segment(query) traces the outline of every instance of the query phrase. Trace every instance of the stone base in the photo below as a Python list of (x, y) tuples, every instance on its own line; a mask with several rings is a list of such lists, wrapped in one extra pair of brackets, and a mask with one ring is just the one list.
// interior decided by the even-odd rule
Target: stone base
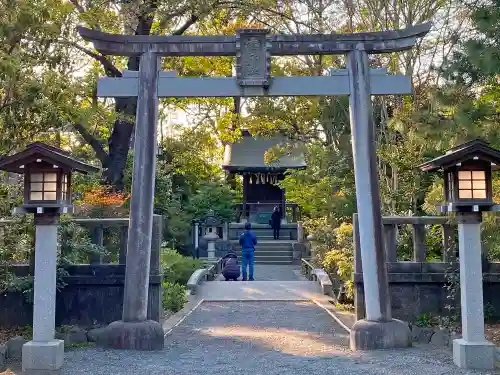
[(471, 369), (492, 370), (495, 366), (495, 345), (487, 341), (481, 342), (468, 342), (462, 338), (460, 339), (453, 340), (453, 359), (455, 364), (460, 368)]
[(350, 347), (352, 351), (361, 350), (368, 350), (385, 349), (410, 347), (412, 343), (411, 336), (411, 332), (407, 324), (402, 321), (394, 319), (386, 322), (382, 322), (363, 320), (358, 320), (351, 329), (350, 338)]
[(102, 331), (98, 336), (96, 342), (98, 346), (117, 349), (146, 350), (160, 350), (164, 348), (164, 333), (161, 324), (155, 321), (149, 320), (145, 321), (133, 322), (116, 321), (111, 323), (106, 327)]
[(62, 367), (64, 358), (64, 340), (53, 340), (48, 342), (42, 342), (30, 341), (23, 345), (22, 350), (22, 369), (24, 374), (52, 374), (57, 373), (60, 368)]

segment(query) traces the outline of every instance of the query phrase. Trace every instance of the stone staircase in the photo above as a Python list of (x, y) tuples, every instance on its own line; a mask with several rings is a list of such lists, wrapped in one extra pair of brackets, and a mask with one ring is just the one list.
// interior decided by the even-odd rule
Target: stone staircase
[[(267, 225), (252, 225), (252, 230), (256, 233), (258, 242), (255, 251), (255, 264), (279, 264), (284, 265), (293, 263), (293, 245), (296, 241), (296, 224), (285, 224), (280, 231), (280, 240), (273, 240), (273, 230)], [(242, 224), (237, 226), (233, 224), (230, 230), (230, 239), (233, 250), (237, 255), (241, 264), (241, 249), (238, 242), (238, 238), (244, 229)]]
[[(292, 264), (293, 260), (293, 249), (292, 244), (296, 241), (284, 240), (262, 240), (258, 242), (255, 251), (255, 264)], [(241, 249), (237, 241), (235, 240), (231, 241), (233, 245), (233, 250), (240, 259), (241, 264)]]

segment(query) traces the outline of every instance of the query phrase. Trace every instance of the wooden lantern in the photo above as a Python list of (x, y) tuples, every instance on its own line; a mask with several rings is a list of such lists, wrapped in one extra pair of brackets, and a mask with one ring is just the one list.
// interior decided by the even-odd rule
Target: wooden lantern
[(434, 159), (419, 166), (421, 170), (430, 172), (439, 171), (444, 173), (444, 193), (446, 202), (446, 206), (442, 206), (441, 212), (475, 212), (488, 211), (494, 206), (492, 188), (492, 170), (496, 169), (498, 164), (500, 164), (500, 151), (490, 147), (486, 142), (477, 139), (458, 146), (447, 151), (446, 154)]
[(24, 202), (22, 206), (16, 209), (17, 214), (30, 212), (37, 213), (67, 213), (73, 211), (71, 192), (71, 176), (74, 171), (82, 173), (97, 172), (97, 168), (82, 162), (72, 157), (64, 151), (38, 142), (29, 145), (24, 151), (0, 159), (0, 169), (9, 172), (24, 174)]

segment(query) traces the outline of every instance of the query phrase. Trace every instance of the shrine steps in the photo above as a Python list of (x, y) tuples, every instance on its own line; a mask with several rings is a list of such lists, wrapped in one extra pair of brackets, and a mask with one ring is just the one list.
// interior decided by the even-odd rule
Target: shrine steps
[[(256, 234), (259, 241), (273, 240), (273, 229), (269, 225), (265, 224), (252, 224), (252, 229)], [(297, 240), (297, 223), (289, 223), (287, 224), (282, 224), (280, 232), (280, 240)], [(229, 240), (235, 240), (239, 239), (240, 235), (245, 231), (244, 224), (240, 223), (229, 223)]]
[[(257, 245), (255, 251), (255, 264), (293, 264), (293, 243), (297, 241), (285, 240), (260, 240)], [(233, 251), (237, 254), (241, 261), (241, 249), (237, 240), (232, 241)]]

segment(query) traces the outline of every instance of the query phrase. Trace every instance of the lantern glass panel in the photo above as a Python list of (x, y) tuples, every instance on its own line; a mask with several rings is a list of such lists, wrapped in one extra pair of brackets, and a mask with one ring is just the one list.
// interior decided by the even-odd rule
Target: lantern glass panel
[(67, 174), (64, 174), (62, 177), (62, 188), (61, 186), (62, 192), (62, 200), (67, 200), (68, 198), (68, 178)]
[(30, 180), (33, 182), (43, 182), (43, 173), (32, 173), (30, 176)]
[(470, 181), (471, 177), (471, 171), (459, 171), (458, 176), (459, 176), (459, 180), (464, 180), (469, 179)]
[(486, 174), (484, 170), (482, 171), (459, 171), (458, 175), (459, 191), (459, 199), (487, 199), (486, 180)]
[(485, 171), (472, 171), (472, 178), (475, 180), (485, 180)]
[(44, 192), (44, 200), (55, 200), (57, 199), (55, 190), (54, 192), (50, 191), (52, 192)]
[(448, 190), (447, 195), (448, 199), (452, 200), (454, 196), (453, 179), (453, 175), (452, 173), (448, 173)]
[(471, 180), (461, 180), (460, 183), (460, 188), (463, 189), (472, 189), (472, 185), (473, 185)]
[(39, 201), (43, 200), (43, 193), (41, 192), (31, 192), (30, 195), (30, 200)]
[(472, 198), (472, 190), (460, 190), (459, 194), (459, 198), (462, 199), (468, 199)]
[(44, 181), (47, 182), (57, 182), (57, 173), (54, 173), (50, 172), (48, 173), (44, 173)]
[(34, 173), (30, 175), (30, 200), (37, 201), (53, 201), (57, 200), (57, 173), (51, 172), (46, 172), (44, 173)]
[(57, 188), (57, 183), (53, 182), (45, 182), (44, 185), (44, 191), (53, 191), (55, 192)]
[(42, 191), (43, 189), (43, 183), (41, 182), (31, 182), (31, 191)]
[(487, 198), (485, 190), (474, 190), (473, 193), (475, 199), (485, 199)]

